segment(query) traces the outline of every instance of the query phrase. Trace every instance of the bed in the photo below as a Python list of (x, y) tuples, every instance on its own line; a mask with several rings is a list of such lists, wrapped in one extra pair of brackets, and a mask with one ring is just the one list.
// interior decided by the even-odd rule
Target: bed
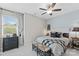
[[(38, 43), (39, 43), (46, 46), (50, 49), (51, 49), (51, 53), (55, 56), (59, 56), (64, 54), (66, 50), (66, 46), (70, 43), (70, 40), (67, 38), (55, 38), (47, 36), (40, 36), (42, 37), (38, 37), (33, 41), (32, 45), (34, 45)], [(37, 50), (33, 47), (33, 52), (34, 50), (34, 49)]]

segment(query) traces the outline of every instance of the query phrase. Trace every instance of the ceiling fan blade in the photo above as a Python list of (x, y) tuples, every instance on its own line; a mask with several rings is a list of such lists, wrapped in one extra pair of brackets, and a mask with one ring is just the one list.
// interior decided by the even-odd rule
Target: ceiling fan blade
[(47, 13), (48, 12), (45, 12), (40, 15), (43, 15)]
[(52, 3), (52, 9), (56, 4), (57, 3)]
[(49, 9), (51, 5), (49, 3), (47, 6), (48, 10)]
[(51, 6), (53, 8), (54, 7), (56, 3), (50, 3), (52, 4), (48, 4), (47, 8), (49, 9)]
[(41, 10), (46, 10), (44, 11), (48, 10), (43, 8), (38, 8)]
[(61, 11), (63, 9), (53, 9), (55, 10), (51, 10), (54, 11)]

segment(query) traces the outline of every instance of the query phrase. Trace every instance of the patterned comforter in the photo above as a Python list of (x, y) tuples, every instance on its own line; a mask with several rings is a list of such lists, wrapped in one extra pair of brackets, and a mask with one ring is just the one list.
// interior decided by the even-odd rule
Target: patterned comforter
[(45, 45), (50, 48), (51, 48), (52, 52), (55, 56), (59, 56), (64, 54), (66, 50), (66, 46), (69, 44), (70, 40), (66, 38), (53, 38), (45, 36), (41, 37), (35, 38), (37, 39), (33, 41), (33, 45), (34, 44), (37, 42), (41, 43), (41, 44)]

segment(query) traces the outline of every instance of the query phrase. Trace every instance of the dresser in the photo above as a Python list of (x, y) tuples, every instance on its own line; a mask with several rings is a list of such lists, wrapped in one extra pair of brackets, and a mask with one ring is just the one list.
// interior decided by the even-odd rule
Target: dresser
[(3, 52), (9, 50), (16, 48), (18, 48), (18, 37), (9, 37), (7, 38), (3, 38)]

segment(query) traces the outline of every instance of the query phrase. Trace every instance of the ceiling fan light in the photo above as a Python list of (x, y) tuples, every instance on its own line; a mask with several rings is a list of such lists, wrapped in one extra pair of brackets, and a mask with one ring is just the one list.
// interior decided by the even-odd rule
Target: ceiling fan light
[(51, 10), (46, 12), (49, 14), (53, 13), (52, 12)]

